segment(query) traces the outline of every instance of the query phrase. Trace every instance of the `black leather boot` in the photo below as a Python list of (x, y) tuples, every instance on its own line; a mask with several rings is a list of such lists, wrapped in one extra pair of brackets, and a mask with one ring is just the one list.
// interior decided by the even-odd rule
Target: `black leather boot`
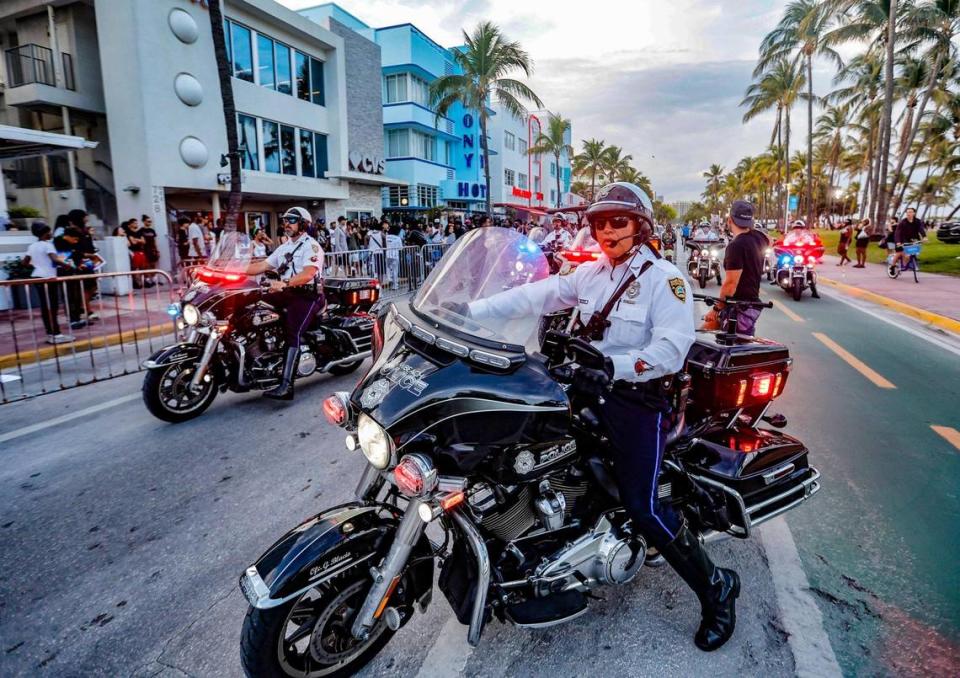
[(661, 554), (696, 594), (701, 604), (702, 612), (701, 624), (695, 636), (695, 643), (702, 651), (714, 651), (727, 642), (734, 632), (736, 620), (735, 601), (739, 594), (740, 586), (739, 577), (733, 570), (718, 568), (714, 565), (700, 541), (683, 525), (674, 540), (661, 549)]
[(280, 400), (293, 400), (294, 396), (294, 377), (299, 359), (300, 351), (300, 347), (289, 347), (287, 351), (281, 379), (281, 382), (275, 387), (264, 392), (264, 397)]

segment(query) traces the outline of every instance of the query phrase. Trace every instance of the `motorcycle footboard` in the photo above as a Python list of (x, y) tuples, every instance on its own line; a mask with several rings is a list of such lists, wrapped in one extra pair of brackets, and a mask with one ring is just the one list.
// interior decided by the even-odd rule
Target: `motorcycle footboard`
[(712, 490), (715, 497), (720, 496), (724, 498), (731, 525), (727, 531), (731, 535), (743, 538), (749, 537), (753, 528), (795, 507), (817, 492), (821, 488), (819, 471), (808, 463), (808, 450), (800, 441), (779, 431), (740, 427), (709, 433), (698, 439), (686, 454), (687, 467), (694, 479), (704, 487)]

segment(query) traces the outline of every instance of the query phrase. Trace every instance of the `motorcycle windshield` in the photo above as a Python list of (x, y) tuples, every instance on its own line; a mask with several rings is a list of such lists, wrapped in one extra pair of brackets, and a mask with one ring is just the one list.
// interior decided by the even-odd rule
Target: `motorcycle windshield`
[(496, 342), (521, 347), (536, 338), (540, 317), (536, 314), (508, 321), (498, 320), (477, 321), (461, 314), (467, 304), (510, 289), (549, 277), (549, 265), (539, 246), (524, 235), (512, 229), (495, 227), (471, 230), (458, 240), (435, 267), (411, 302), (411, 306), (417, 313), (459, 335), (478, 339), (482, 343)]
[(213, 246), (207, 264), (207, 268), (226, 273), (244, 273), (253, 257), (253, 249), (251, 241), (247, 234), (234, 231), (223, 231)]
[(589, 227), (583, 227), (576, 234), (569, 248), (570, 250), (591, 251), (600, 251), (600, 246), (592, 236)]

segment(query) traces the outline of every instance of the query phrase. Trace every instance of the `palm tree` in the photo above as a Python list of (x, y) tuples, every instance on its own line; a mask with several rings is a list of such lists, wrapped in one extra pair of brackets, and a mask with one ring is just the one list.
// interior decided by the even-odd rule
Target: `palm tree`
[(826, 56), (838, 64), (842, 64), (840, 57), (826, 40), (833, 18), (830, 4), (819, 0), (793, 0), (785, 9), (782, 19), (772, 31), (763, 38), (760, 47), (760, 58), (753, 75), (759, 76), (771, 66), (792, 56), (795, 63), (802, 60), (806, 69), (808, 138), (807, 143), (807, 223), (813, 220), (812, 180), (813, 170), (813, 111), (814, 97), (812, 89), (812, 63), (815, 55)]
[(835, 176), (844, 147), (844, 139), (849, 123), (849, 106), (843, 105), (841, 106), (829, 106), (826, 110), (818, 119), (814, 134), (815, 138), (821, 140), (827, 144), (827, 163), (830, 168), (828, 188), (833, 188)]
[(651, 182), (647, 176), (642, 172), (631, 166), (628, 166), (621, 169), (619, 173), (615, 176), (615, 180), (634, 184), (642, 189), (653, 199), (654, 194)]
[[(899, 176), (916, 135), (927, 104), (941, 75), (941, 68), (947, 60), (956, 54), (956, 49), (952, 44), (954, 39), (960, 32), (960, 0), (929, 0), (908, 9), (903, 34), (905, 39), (924, 44), (932, 44), (925, 60), (933, 59), (933, 65), (930, 70), (927, 85), (912, 124), (906, 143), (901, 145), (893, 177)], [(888, 56), (892, 49), (892, 45), (888, 50)], [(893, 32), (891, 28), (891, 42)]]
[(606, 150), (605, 142), (603, 140), (592, 139), (588, 140), (582, 140), (583, 151), (573, 158), (573, 166), (574, 172), (581, 175), (589, 174), (591, 179), (590, 190), (590, 199), (592, 200), (596, 192), (596, 175), (602, 171), (603, 167)]
[(436, 114), (436, 120), (444, 116), (455, 103), (461, 103), (467, 110), (476, 111), (479, 119), (483, 165), (486, 186), (485, 205), (487, 214), (491, 213), (489, 146), (487, 142), (488, 101), (494, 100), (509, 114), (522, 119), (528, 114), (523, 102), (527, 100), (539, 108), (544, 105), (530, 87), (520, 81), (506, 76), (515, 71), (521, 71), (528, 77), (533, 68), (531, 59), (518, 42), (508, 41), (493, 22), (483, 21), (475, 28), (472, 35), (463, 30), (464, 48), (453, 51), (453, 57), (462, 73), (442, 76), (430, 84), (430, 95)]
[[(760, 76), (759, 80), (748, 87), (741, 105), (748, 108), (742, 119), (747, 122), (762, 113), (774, 108), (778, 113), (770, 144), (772, 148), (774, 138), (778, 138), (777, 149), (782, 149), (782, 154), (778, 152), (778, 156), (785, 165), (785, 183), (789, 193), (790, 177), (790, 167), (786, 160), (789, 156), (790, 138), (790, 112), (805, 82), (805, 75), (787, 60), (783, 59), (773, 64)], [(783, 203), (783, 217), (785, 225), (789, 217), (788, 213), (789, 195), (785, 195)], [(778, 142), (782, 133), (783, 144)]]
[(232, 87), (230, 63), (227, 54), (224, 28), (225, 24), (219, 0), (209, 0), (208, 5), (214, 49), (219, 81), (227, 140), (227, 157), (230, 169), (230, 184), (223, 230), (234, 233), (237, 229), (237, 220), (242, 206), (241, 167), (240, 153), (238, 147), (237, 117)]
[(708, 208), (712, 213), (717, 210), (719, 202), (719, 195), (721, 188), (721, 183), (723, 179), (724, 171), (723, 167), (717, 164), (712, 164), (708, 170), (701, 175), (707, 180), (706, 190), (703, 192), (708, 201)]
[(610, 146), (606, 148), (601, 166), (604, 174), (608, 181), (612, 181), (624, 171), (629, 168), (632, 155), (623, 155), (621, 147), (615, 146)]
[(546, 134), (542, 130), (533, 145), (527, 152), (531, 155), (549, 154), (554, 156), (556, 169), (556, 202), (555, 207), (559, 208), (561, 203), (560, 162), (561, 155), (566, 154), (570, 157), (574, 154), (573, 147), (566, 142), (566, 134), (571, 130), (571, 123), (569, 119), (565, 119), (560, 115), (550, 114)]

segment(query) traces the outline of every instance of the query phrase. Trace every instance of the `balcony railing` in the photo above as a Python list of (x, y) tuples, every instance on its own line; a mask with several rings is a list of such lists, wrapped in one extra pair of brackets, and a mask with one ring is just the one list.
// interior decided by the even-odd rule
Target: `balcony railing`
[[(9, 83), (9, 87), (13, 88), (29, 84), (44, 84), (50, 86), (57, 86), (54, 65), (54, 59), (52, 49), (36, 44), (26, 44), (6, 50), (5, 54)], [(61, 52), (64, 82), (64, 88), (75, 91), (75, 84), (72, 55)]]

